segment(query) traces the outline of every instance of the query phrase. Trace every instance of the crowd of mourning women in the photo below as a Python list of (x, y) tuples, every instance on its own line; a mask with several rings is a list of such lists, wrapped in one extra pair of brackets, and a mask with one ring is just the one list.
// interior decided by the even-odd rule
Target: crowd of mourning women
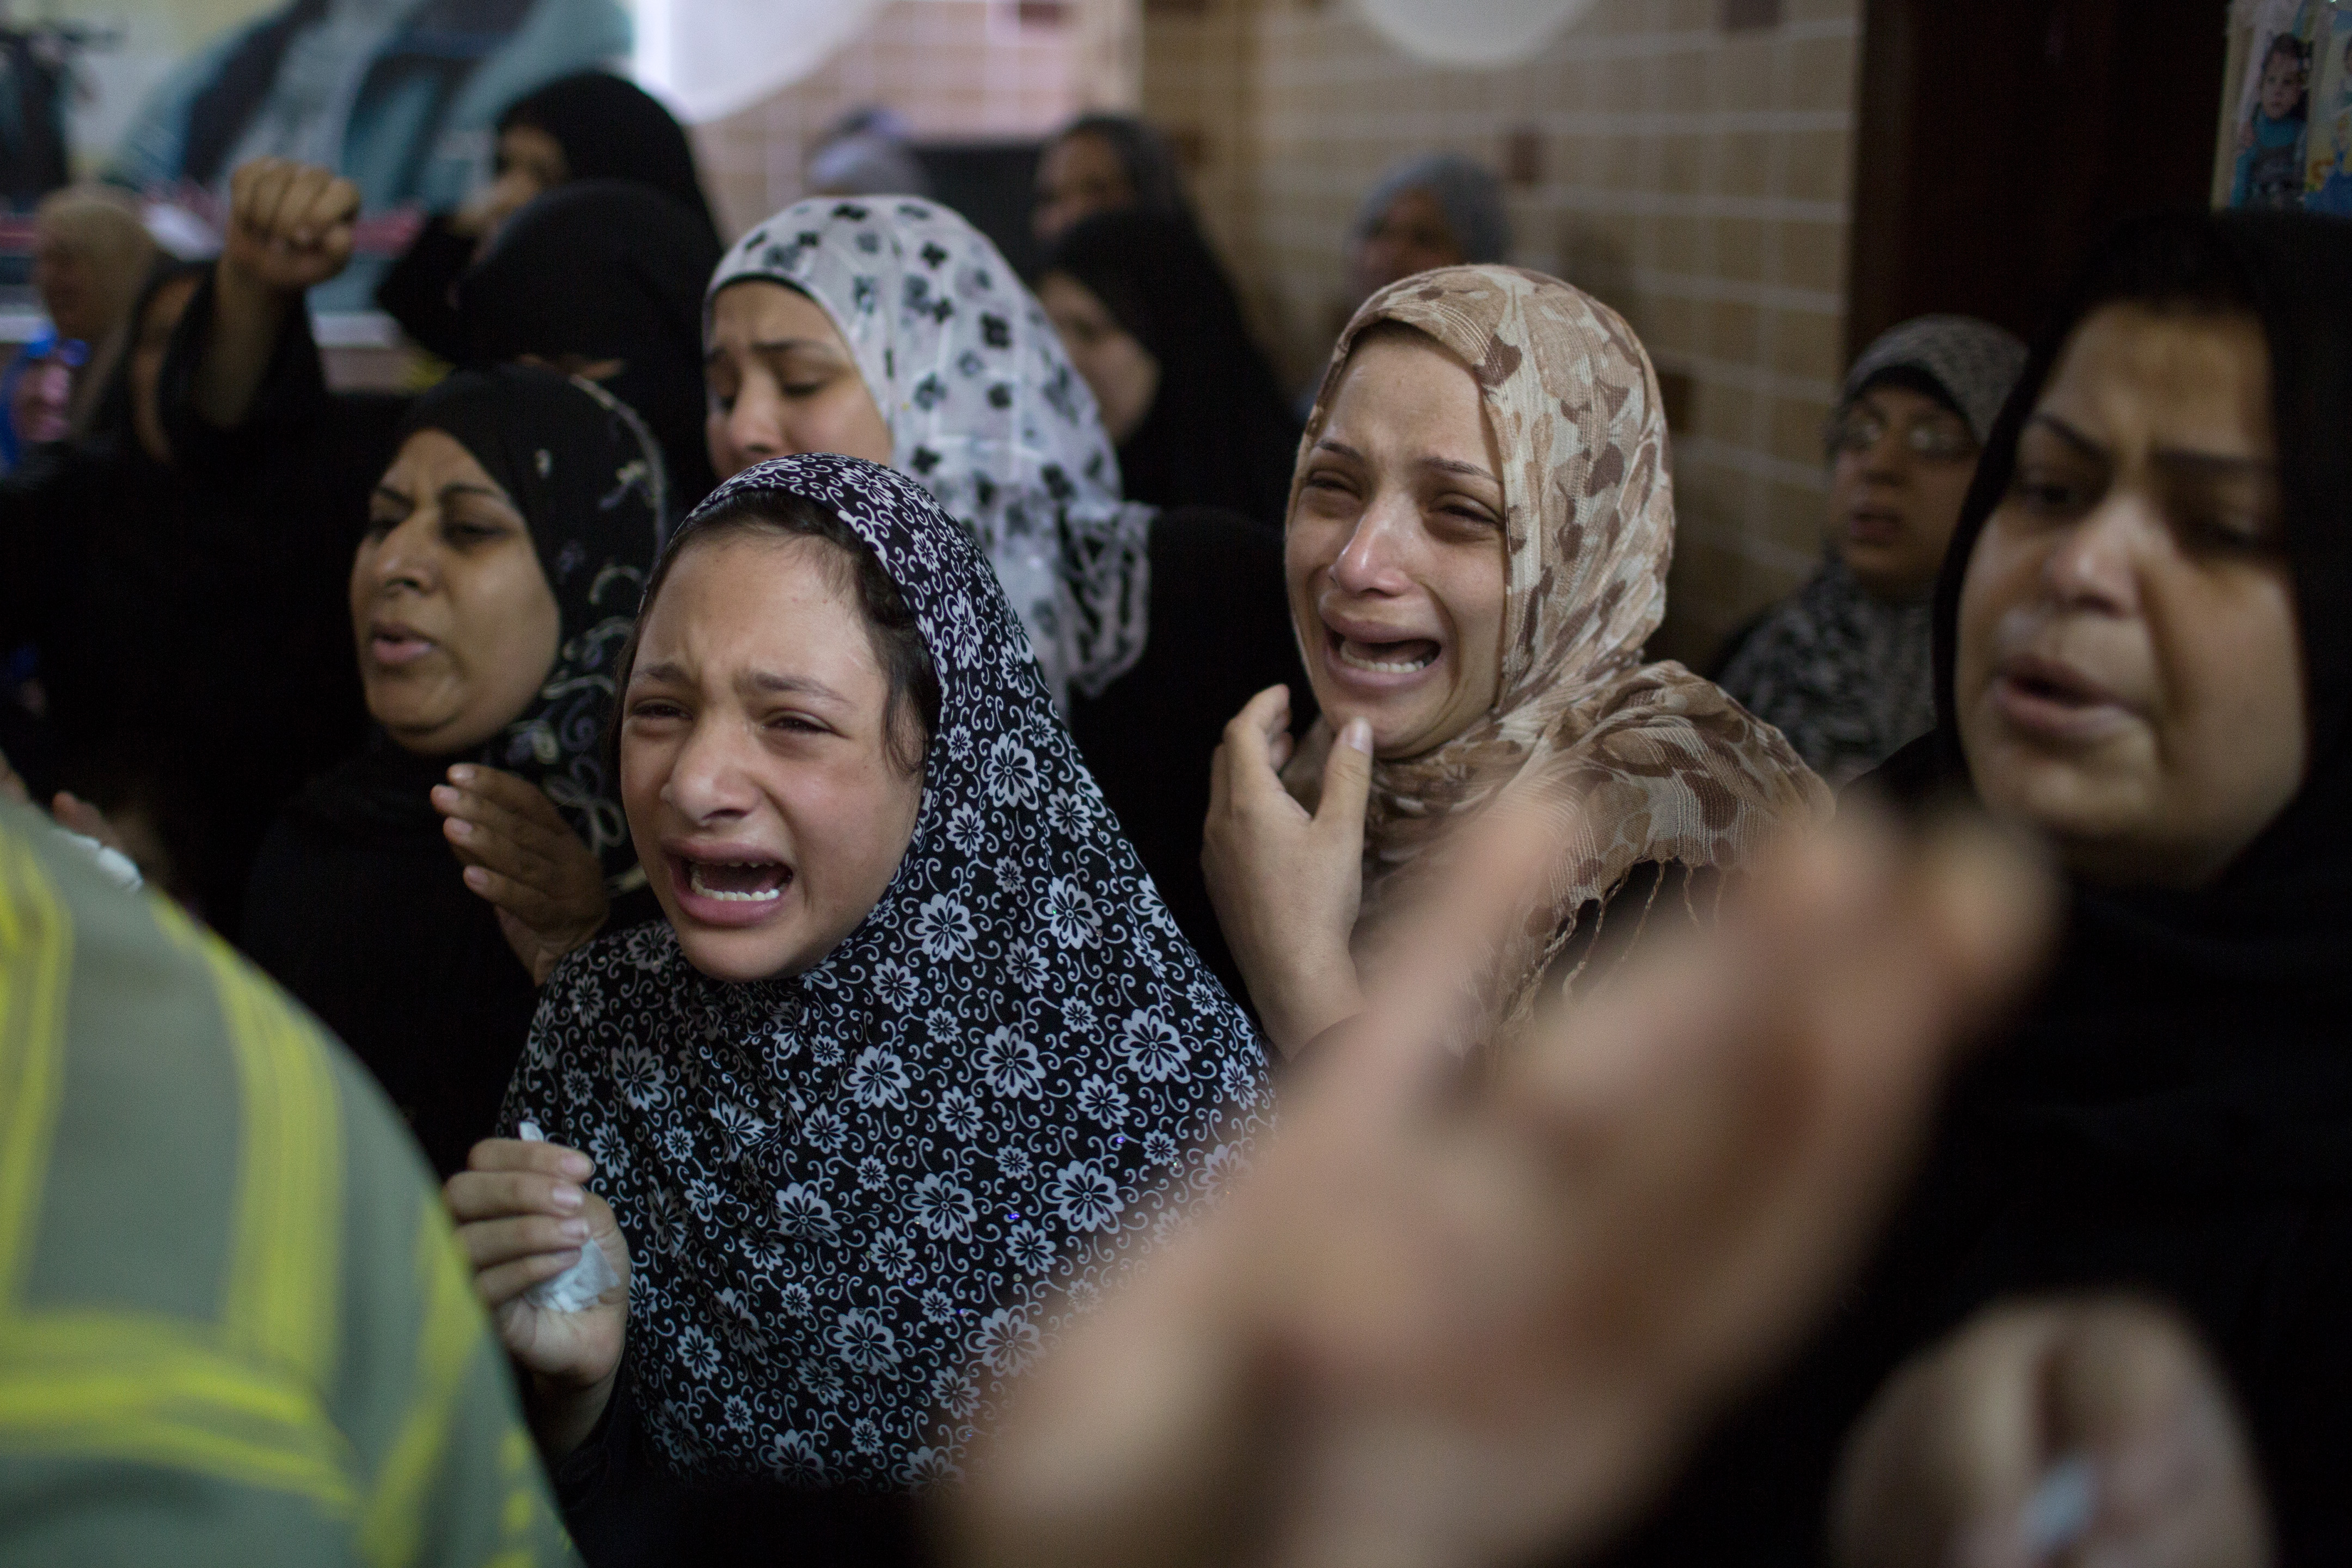
[(1853, 362), (1827, 428), (1821, 565), (1697, 671), (1654, 659), (1676, 518), (1658, 377), (1627, 322), (1570, 280), (1515, 268), (1496, 183), (1458, 155), (1410, 159), (1366, 195), (1349, 244), (1359, 305), (1303, 395), (1275, 375), (1150, 128), (1091, 115), (1047, 143), (1034, 196), (1035, 277), (932, 200), (887, 121), (847, 128), (820, 189), (726, 244), (677, 125), (634, 87), (591, 74), (534, 92), (501, 121), (495, 184), (425, 226), (378, 297), (448, 374), (412, 397), (331, 391), (303, 298), (349, 260), (357, 194), (326, 171), (267, 160), (237, 169), (219, 257), (173, 262), (101, 192), (45, 209), (40, 272), (57, 325), (11, 372), (0, 542), (0, 1558), (588, 1563), (2254, 1564), (2341, 1563), (2352, 1542), (2352, 228), (2321, 216), (2183, 215), (2133, 222), (2092, 257), (2038, 344), (1955, 314), (1902, 323)]

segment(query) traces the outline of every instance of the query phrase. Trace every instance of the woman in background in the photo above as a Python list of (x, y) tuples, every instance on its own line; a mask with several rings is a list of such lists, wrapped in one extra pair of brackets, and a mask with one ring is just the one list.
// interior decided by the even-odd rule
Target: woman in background
[(702, 291), (721, 253), (705, 217), (674, 198), (643, 184), (609, 180), (576, 180), (533, 201), (509, 220), (481, 258), (457, 279), (453, 293), (468, 365), (532, 361), (593, 380), (637, 414), (659, 441), (671, 478), (673, 502), (682, 514), (715, 486), (704, 439), (700, 321)]
[(1874, 766), (1934, 724), (1928, 601), (1985, 442), (2025, 360), (2025, 345), (1990, 322), (1949, 315), (1917, 318), (1884, 333), (1853, 363), (1830, 425), (1830, 531), (1822, 564), (1807, 585), (1734, 634), (1714, 673), (1726, 690), (1782, 731), (1802, 757), (1835, 786)]
[(1457, 153), (1437, 152), (1408, 156), (1387, 168), (1362, 197), (1350, 233), (1349, 265), (1359, 301), (1404, 278), (1436, 268), (1503, 262), (1511, 244), (1511, 227), (1500, 182), (1484, 164)]
[(0, 485), (0, 648), (29, 650), (28, 676), (40, 692), (40, 725), (8, 749), (42, 795), (64, 787), (99, 805), (122, 831), (149, 878), (227, 932), (235, 931), (253, 860), (270, 821), (295, 790), (358, 742), (362, 718), (340, 600), (358, 519), (343, 523), (279, 461), (244, 462), (166, 429), (163, 390), (179, 328), (207, 268), (182, 263), (160, 269), (135, 301), (126, 347), (83, 435), (44, 452)]
[(142, 220), (135, 199), (114, 186), (84, 183), (49, 194), (36, 209), (32, 283), (59, 340), (84, 345), (68, 403), (68, 426), (77, 433), (89, 427), (98, 399), (111, 378), (122, 351), (121, 337), (136, 300), (164, 257)]
[(1234, 511), (1275, 529), (1286, 512), (1299, 431), (1271, 369), (1248, 331), (1237, 300), (1218, 264), (1190, 223), (1131, 209), (1090, 216), (1066, 233), (1049, 255), (1036, 291), (1077, 369), (1088, 383), (1116, 450), (1126, 498), (1159, 507), (1209, 506)]
[(1183, 190), (1176, 158), (1163, 133), (1138, 116), (1097, 112), (1081, 115), (1045, 143), (1038, 162), (1032, 217), (1033, 233), (1040, 245), (1049, 246), (1084, 217), (1101, 212), (1139, 210), (1192, 225), (1195, 221)]
[(559, 79), (514, 101), (498, 120), (493, 181), (454, 212), (432, 213), (406, 251), (377, 286), (376, 300), (420, 347), (452, 363), (467, 363), (470, 347), (449, 294), (459, 275), (487, 250), (508, 218), (540, 196), (572, 181), (604, 180), (637, 184), (666, 195), (692, 213), (714, 248), (719, 240), (685, 131), (660, 103), (635, 84), (605, 71), (587, 71)]

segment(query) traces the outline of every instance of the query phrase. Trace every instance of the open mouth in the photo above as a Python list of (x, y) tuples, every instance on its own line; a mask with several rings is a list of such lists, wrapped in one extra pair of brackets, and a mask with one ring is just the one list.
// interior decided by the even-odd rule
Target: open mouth
[(1343, 637), (1327, 627), (1328, 644), (1336, 661), (1353, 668), (1379, 674), (1410, 674), (1426, 668), (1436, 660), (1443, 648), (1437, 641), (1423, 638), (1411, 638), (1391, 641), (1370, 641)]
[(396, 668), (414, 662), (433, 651), (436, 646), (433, 641), (404, 626), (391, 626), (373, 627), (368, 646), (371, 658), (380, 666)]
[(793, 878), (791, 867), (776, 861), (733, 861), (730, 862), (689, 860), (685, 863), (688, 889), (697, 896), (723, 902), (751, 905), (771, 903), (782, 898)]
[(2078, 671), (2057, 661), (2027, 655), (2009, 660), (2000, 670), (1995, 689), (1996, 701), (2010, 722), (2024, 732), (2070, 743), (2099, 740), (2130, 721), (2130, 711), (2121, 699)]

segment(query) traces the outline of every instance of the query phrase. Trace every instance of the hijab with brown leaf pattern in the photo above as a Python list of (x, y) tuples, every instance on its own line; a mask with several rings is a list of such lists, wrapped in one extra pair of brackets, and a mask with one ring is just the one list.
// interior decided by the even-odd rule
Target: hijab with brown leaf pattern
[(1531, 1008), (1544, 971), (1572, 934), (1586, 905), (1604, 901), (1641, 862), (1732, 870), (1781, 826), (1828, 815), (1830, 794), (1775, 729), (1676, 662), (1643, 663), (1643, 647), (1662, 620), (1675, 531), (1666, 431), (1656, 377), (1643, 346), (1615, 311), (1560, 279), (1517, 268), (1485, 264), (1437, 269), (1390, 285), (1361, 306), (1337, 343), (1307, 430), (1301, 456), (1318, 439), (1354, 343), (1379, 322), (1398, 322), (1423, 332), (1470, 367), (1503, 461), (1507, 601), (1498, 694), (1493, 708), (1457, 736), (1418, 756), (1376, 762), (1366, 825), (1366, 885), (1359, 947), (1445, 857), (1434, 850), (1501, 795), (1576, 807), (1535, 907), (1509, 925), (1488, 1005), (1494, 1021), (1513, 1022)]

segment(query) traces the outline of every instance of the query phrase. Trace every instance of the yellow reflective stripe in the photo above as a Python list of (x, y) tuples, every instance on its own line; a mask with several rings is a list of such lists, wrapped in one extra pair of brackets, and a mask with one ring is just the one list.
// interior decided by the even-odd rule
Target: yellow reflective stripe
[(349, 1445), (329, 1419), (310, 1387), (226, 1353), (192, 1325), (135, 1313), (78, 1311), (16, 1317), (0, 1329), (0, 1449), (53, 1458), (79, 1457), (142, 1462), (305, 1497), (333, 1515), (346, 1515), (354, 1502)]
[(424, 1316), (416, 1353), (416, 1394), (363, 1510), (356, 1536), (362, 1560), (388, 1568), (399, 1568), (415, 1559), (434, 1481), (443, 1464), (466, 1365), (484, 1333), (468, 1272), (436, 1208), (428, 1203), (422, 1213), (415, 1246), (415, 1265)]
[(72, 952), (72, 922), (42, 867), (23, 839), (0, 827), (0, 1312), (16, 1299), (28, 1256), (45, 1176), (62, 1079), (62, 1003)]
[(240, 1079), (244, 1114), (231, 1254), (222, 1325), (228, 1346), (298, 1372), (323, 1388), (333, 1369), (341, 1268), (340, 1230), (342, 1170), (340, 1109), (326, 1056), (310, 1030), (278, 993), (247, 971), (228, 949), (162, 900), (154, 900), (157, 921), (179, 944), (201, 957), (211, 971)]

